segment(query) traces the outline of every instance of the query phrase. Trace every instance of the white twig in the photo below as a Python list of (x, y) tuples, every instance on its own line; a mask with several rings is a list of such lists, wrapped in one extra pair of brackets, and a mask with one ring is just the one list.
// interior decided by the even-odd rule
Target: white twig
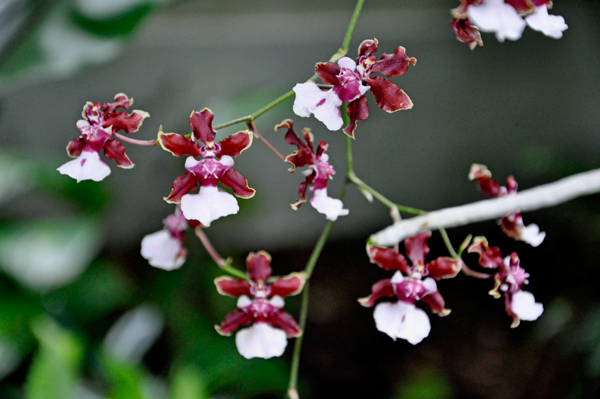
[(499, 218), (520, 211), (530, 211), (557, 205), (577, 197), (600, 192), (600, 168), (578, 174), (547, 184), (523, 191), (517, 194), (486, 200), (464, 205), (431, 212), (395, 223), (371, 236), (371, 240), (377, 245), (384, 246), (391, 246), (422, 231), (460, 226), (476, 222)]

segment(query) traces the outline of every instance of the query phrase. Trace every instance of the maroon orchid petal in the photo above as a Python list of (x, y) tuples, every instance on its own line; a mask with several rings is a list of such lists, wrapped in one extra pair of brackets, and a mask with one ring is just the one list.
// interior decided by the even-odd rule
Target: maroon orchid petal
[(378, 48), (378, 43), (377, 39), (367, 39), (362, 42), (359, 47), (358, 54), (359, 58), (363, 56), (367, 57), (376, 52), (377, 52)]
[(220, 334), (224, 336), (228, 336), (237, 329), (242, 326), (249, 325), (252, 321), (252, 316), (241, 309), (237, 309), (227, 315), (223, 323), (219, 326), (215, 326), (216, 331)]
[(363, 121), (367, 119), (369, 115), (367, 99), (364, 95), (358, 99), (349, 103), (347, 107), (347, 113), (350, 120), (348, 126), (343, 129), (343, 132), (353, 139), (355, 138), (354, 133), (357, 126), (357, 121)]
[(450, 24), (453, 29), (458, 40), (465, 43), (469, 45), (470, 49), (473, 50), (478, 45), (483, 47), (483, 43), (479, 29), (475, 26), (471, 24), (470, 20), (466, 19), (461, 19), (455, 18)]
[(488, 168), (484, 165), (475, 163), (471, 165), (471, 168), (468, 176), (469, 180), (477, 180), (480, 189), (484, 195), (495, 198), (506, 194), (506, 189), (500, 185), (496, 180), (491, 179), (492, 175)]
[(104, 103), (102, 109), (105, 114), (108, 114), (113, 112), (118, 108), (130, 109), (129, 108), (133, 102), (133, 98), (129, 99), (125, 93), (119, 93), (115, 95), (113, 103)]
[(108, 139), (103, 147), (104, 153), (107, 159), (113, 159), (117, 161), (117, 166), (128, 169), (133, 167), (134, 165), (125, 153), (125, 147), (118, 141), (114, 139)]
[(310, 176), (306, 178), (306, 180), (299, 185), (299, 194), (300, 198), (296, 200), (295, 204), (291, 204), (292, 209), (297, 210), (298, 210), (301, 205), (305, 202), (307, 201), (306, 192), (309, 185), (312, 181), (311, 175), (313, 178), (314, 176), (314, 171)]
[(190, 124), (195, 138), (205, 143), (208, 147), (212, 147), (217, 133), (212, 127), (212, 122), (214, 118), (214, 115), (210, 109), (205, 108), (200, 112), (193, 112), (190, 116)]
[(409, 266), (405, 257), (392, 248), (388, 248), (375, 246), (367, 245), (367, 252), (372, 264), (375, 263), (380, 267), (386, 270), (399, 270), (406, 274), (409, 272)]
[(524, 223), (520, 212), (509, 215), (501, 218), (500, 222), (500, 226), (503, 232), (509, 237), (515, 240), (519, 241), (523, 239)]
[(405, 246), (408, 258), (412, 261), (414, 267), (418, 264), (424, 265), (424, 261), (426, 256), (429, 252), (429, 248), (426, 243), (431, 236), (431, 232), (424, 232), (416, 235), (405, 240)]
[(410, 64), (416, 65), (417, 60), (413, 57), (408, 57), (405, 52), (405, 48), (400, 46), (401, 47), (396, 48), (393, 54), (388, 54), (384, 53), (381, 57), (379, 61), (375, 62), (371, 68), (371, 72), (377, 72), (381, 73), (389, 78), (404, 74), (408, 69)]
[(456, 8), (451, 10), (451, 14), (456, 18), (460, 18), (463, 19), (468, 18), (468, 15), (467, 10), (468, 6), (473, 5), (479, 4), (482, 0), (460, 0), (460, 5)]
[(445, 302), (439, 291), (436, 291), (427, 295), (420, 300), (425, 303), (430, 307), (432, 311), (440, 316), (445, 316), (450, 313), (450, 309), (445, 309)]
[(229, 169), (222, 175), (219, 181), (223, 184), (223, 186), (231, 188), (236, 196), (246, 199), (254, 197), (256, 191), (248, 186), (248, 183), (246, 178), (238, 172), (233, 169)]
[(515, 194), (517, 191), (518, 185), (515, 179), (512, 175), (509, 175), (507, 178), (507, 183), (506, 187), (507, 193), (508, 195)]
[(251, 252), (248, 256), (246, 260), (247, 274), (251, 280), (257, 283), (261, 281), (266, 282), (270, 276), (272, 271), (270, 266), (271, 258), (270, 254), (264, 251), (260, 251), (256, 253)]
[(512, 298), (508, 296), (510, 295), (508, 293), (504, 293), (505, 303), (505, 308), (507, 315), (513, 319), (512, 323), (511, 324), (511, 328), (515, 328), (519, 326), (520, 322), (520, 320), (519, 316), (512, 311)]
[(287, 276), (281, 277), (274, 281), (270, 287), (270, 295), (268, 296), (273, 296), (277, 295), (283, 298), (291, 295), (295, 295), (301, 292), (303, 288), (304, 284), (306, 280), (306, 273), (292, 273)]
[(158, 134), (158, 141), (162, 148), (170, 152), (177, 157), (186, 156), (190, 155), (196, 157), (200, 156), (200, 146), (192, 139), (176, 133), (163, 133), (161, 128)]
[(215, 151), (215, 156), (220, 157), (225, 155), (233, 157), (239, 156), (243, 151), (250, 147), (252, 143), (253, 139), (253, 133), (247, 130), (245, 131), (241, 131), (231, 135), (227, 138), (223, 140), (218, 143), (218, 149), (220, 146), (220, 150)]
[(456, 276), (462, 267), (462, 262), (463, 261), (447, 257), (439, 257), (431, 262), (430, 262), (424, 266), (428, 271), (427, 275), (437, 280), (448, 278), (452, 278)]
[(322, 81), (328, 84), (336, 85), (340, 82), (337, 76), (340, 72), (340, 68), (338, 65), (331, 62), (327, 62), (325, 63), (317, 63), (315, 67), (315, 73), (320, 77)]
[(187, 172), (175, 180), (172, 186), (172, 190), (168, 197), (165, 197), (164, 200), (170, 203), (178, 203), (181, 201), (181, 197), (197, 187), (198, 182), (196, 178), (192, 172)]
[(282, 329), (286, 334), (287, 337), (290, 338), (299, 337), (302, 333), (294, 319), (291, 315), (279, 309), (268, 317), (267, 321), (271, 326)]
[(145, 118), (149, 117), (148, 113), (143, 111), (136, 110), (129, 114), (125, 112), (114, 112), (107, 115), (101, 125), (104, 127), (112, 126), (112, 132), (118, 132), (119, 130), (123, 130), (127, 133), (135, 132), (139, 129), (143, 122)]
[(306, 143), (302, 142), (300, 138), (295, 133), (293, 130), (293, 123), (291, 120), (287, 119), (280, 124), (275, 126), (276, 130), (284, 127), (289, 128), (285, 135), (285, 139), (287, 143), (297, 146), (298, 150), (289, 155), (285, 158), (285, 162), (292, 164), (292, 168), (288, 169), (292, 173), (296, 167), (301, 167), (310, 164), (314, 164), (315, 160), (314, 151), (313, 153), (312, 144), (313, 136), (309, 129), (304, 129), (303, 133)]
[(538, 7), (543, 5), (547, 5), (550, 9), (552, 5), (552, 1), (550, 0), (532, 0), (532, 2), (534, 5), (534, 6)]
[(222, 276), (214, 280), (217, 290), (221, 295), (225, 295), (233, 297), (244, 295), (249, 296), (253, 296), (250, 289), (252, 285), (246, 280)]
[(531, 0), (504, 0), (504, 2), (510, 5), (521, 15), (525, 15), (530, 13), (534, 11), (534, 5)]
[(372, 307), (379, 298), (386, 297), (390, 297), (395, 295), (393, 284), (392, 284), (390, 279), (385, 279), (375, 283), (372, 287), (372, 294), (366, 297), (358, 299), (358, 301), (362, 306), (367, 307)]
[(364, 80), (371, 86), (371, 90), (375, 97), (378, 106), (386, 112), (394, 112), (399, 110), (410, 109), (414, 105), (406, 93), (400, 89), (393, 83), (381, 77), (368, 77)]
[(86, 144), (86, 142), (84, 138), (80, 136), (70, 141), (67, 147), (67, 152), (69, 156), (74, 158), (80, 156), (82, 151)]
[(482, 236), (478, 236), (473, 239), (473, 243), (468, 249), (468, 253), (479, 253), (479, 264), (483, 267), (493, 269), (502, 268), (504, 267), (504, 263), (501, 251), (498, 247), (489, 247), (488, 242), (486, 238)]

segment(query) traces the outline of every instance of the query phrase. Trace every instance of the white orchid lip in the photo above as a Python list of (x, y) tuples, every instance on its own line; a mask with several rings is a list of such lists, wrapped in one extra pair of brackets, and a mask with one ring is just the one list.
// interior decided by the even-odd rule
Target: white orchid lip
[(313, 192), (313, 196), (310, 201), (310, 204), (320, 213), (326, 215), (326, 219), (333, 221), (337, 220), (338, 217), (348, 215), (349, 211), (348, 209), (343, 209), (343, 204), (341, 200), (332, 198), (327, 195), (327, 188), (321, 189), (315, 189)]
[(257, 322), (251, 326), (238, 331), (235, 338), (236, 346), (240, 354), (247, 359), (258, 358), (269, 359), (269, 358), (281, 356), (284, 352), (287, 345), (287, 338), (285, 333), (282, 329), (275, 328), (264, 322)]
[(78, 182), (85, 180), (92, 180), (98, 182), (102, 180), (111, 173), (109, 166), (101, 160), (98, 152), (84, 150), (79, 157), (64, 164), (57, 169), (61, 174), (66, 175), (74, 179)]
[(181, 199), (181, 209), (186, 219), (191, 220), (197, 220), (207, 227), (215, 220), (222, 217), (235, 214), (239, 211), (239, 206), (235, 197), (227, 192), (220, 192), (216, 186), (201, 186), (198, 194), (186, 194)]

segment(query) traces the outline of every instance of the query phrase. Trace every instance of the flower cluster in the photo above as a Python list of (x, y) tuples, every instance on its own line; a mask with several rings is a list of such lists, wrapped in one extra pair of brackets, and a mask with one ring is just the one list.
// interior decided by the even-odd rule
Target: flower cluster
[[(499, 223), (504, 233), (515, 240), (519, 241), (523, 241), (534, 247), (540, 246), (546, 236), (545, 232), (540, 232), (539, 227), (535, 224), (531, 224), (525, 227), (520, 211), (501, 218)], [(485, 165), (477, 164), (473, 164), (468, 176), (470, 180), (477, 180), (479, 187), (483, 194), (493, 198), (516, 194), (517, 190), (517, 183), (513, 176), (507, 177), (507, 186), (500, 186), (496, 180), (491, 179), (491, 173)]]
[(189, 224), (193, 225), (198, 223), (189, 222), (183, 215), (178, 204), (174, 214), (169, 215), (164, 221), (164, 229), (145, 236), (142, 240), (141, 245), (141, 253), (144, 258), (147, 259), (150, 265), (159, 268), (169, 271), (180, 268), (185, 263), (187, 251), (184, 246), (185, 238), (184, 233)]
[(287, 338), (299, 337), (302, 333), (292, 316), (282, 310), (284, 306), (284, 297), (301, 293), (306, 277), (304, 273), (293, 273), (287, 276), (275, 279), (271, 284), (267, 284), (271, 276), (270, 255), (263, 250), (256, 253), (250, 253), (246, 260), (248, 280), (223, 276), (216, 279), (215, 284), (219, 293), (233, 297), (239, 297), (237, 304), (237, 309), (227, 315), (223, 323), (215, 328), (219, 334), (228, 336), (240, 327), (250, 325), (250, 327), (239, 330), (236, 334), (236, 345), (240, 354), (246, 358), (269, 358), (282, 355), (287, 345)]
[(327, 219), (334, 221), (340, 216), (348, 215), (348, 209), (343, 209), (343, 204), (341, 200), (332, 198), (327, 195), (327, 182), (336, 173), (328, 161), (329, 157), (325, 152), (328, 146), (325, 141), (321, 141), (318, 146), (316, 152), (313, 149), (313, 145), (314, 137), (308, 128), (303, 129), (303, 134), (306, 144), (293, 132), (293, 122), (289, 119), (274, 127), (275, 129), (288, 128), (285, 139), (289, 144), (297, 146), (298, 150), (289, 155), (284, 160), (293, 166), (288, 170), (292, 172), (298, 167), (309, 166), (305, 172), (306, 180), (299, 185), (299, 199), (291, 206), (295, 211), (307, 200), (306, 193), (309, 186), (312, 186), (313, 196), (309, 203), (320, 213), (325, 214)]
[(521, 320), (534, 321), (543, 313), (543, 305), (535, 302), (535, 297), (529, 292), (521, 290), (522, 284), (528, 284), (528, 279), (529, 275), (524, 269), (520, 267), (520, 261), (516, 251), (504, 258), (498, 247), (489, 247), (486, 237), (475, 237), (472, 244), (468, 249), (468, 253), (479, 253), (479, 263), (482, 267), (495, 270), (494, 278), (495, 284), (493, 288), (489, 293), (496, 298), (501, 298), (500, 291), (504, 294), (506, 312), (513, 320), (511, 327), (517, 327)]
[(364, 94), (370, 90), (375, 97), (378, 106), (388, 112), (412, 108), (413, 103), (407, 95), (393, 83), (383, 77), (370, 75), (377, 72), (389, 78), (400, 76), (408, 70), (409, 64), (416, 64), (416, 58), (406, 56), (405, 49), (401, 47), (396, 48), (393, 54), (383, 54), (379, 61), (374, 54), (377, 50), (378, 40), (364, 40), (359, 47), (358, 57), (356, 61), (346, 57), (341, 58), (336, 64), (329, 62), (316, 64), (315, 71), (322, 81), (333, 86), (330, 90), (323, 91), (312, 81), (295, 85), (293, 89), (296, 95), (293, 110), (296, 115), (309, 118), (312, 114), (330, 130), (335, 131), (339, 130), (343, 124), (343, 120), (340, 108), (343, 103), (348, 103), (346, 110), (349, 120), (349, 125), (344, 128), (344, 133), (353, 138), (357, 121), (368, 119), (368, 104)]
[(101, 181), (110, 174), (110, 167), (100, 159), (99, 153), (102, 149), (107, 159), (114, 159), (119, 167), (131, 169), (134, 165), (125, 153), (125, 148), (114, 136), (120, 129), (127, 133), (133, 133), (139, 129), (145, 118), (149, 116), (147, 112), (135, 110), (130, 114), (124, 111), (116, 111), (119, 107), (128, 110), (134, 99), (129, 99), (125, 94), (119, 93), (114, 98), (114, 102), (101, 104), (88, 102), (84, 105), (82, 115), (84, 119), (78, 121), (76, 125), (82, 134), (67, 145), (67, 152), (70, 157), (77, 158), (64, 164), (57, 169), (62, 174), (67, 175), (79, 182), (83, 180)]
[(425, 232), (405, 240), (406, 253), (413, 265), (408, 264), (406, 258), (395, 249), (367, 245), (367, 252), (371, 261), (387, 271), (396, 270), (392, 278), (381, 280), (372, 286), (372, 294), (359, 300), (359, 304), (371, 308), (380, 297), (395, 297), (396, 301), (380, 303), (375, 307), (374, 316), (377, 330), (387, 334), (393, 339), (402, 338), (414, 345), (420, 342), (430, 334), (430, 322), (426, 313), (415, 306), (415, 301), (422, 301), (428, 305), (433, 312), (441, 316), (449, 314), (450, 310), (445, 308), (445, 302), (437, 288), (436, 280), (455, 277), (462, 267), (462, 261), (446, 257), (440, 257), (426, 264), (425, 257), (429, 251), (426, 241), (431, 237), (431, 232)]
[[(217, 183), (221, 182), (223, 186), (231, 188), (236, 196), (247, 199), (254, 196), (255, 190), (249, 187), (246, 179), (238, 172), (233, 169), (234, 163), (233, 159), (252, 144), (252, 131), (240, 131), (215, 144), (216, 131), (212, 128), (213, 114), (210, 110), (205, 108), (200, 112), (191, 112), (190, 123), (193, 133), (193, 139), (184, 135), (159, 131), (158, 141), (163, 148), (178, 157), (188, 155), (185, 164), (186, 173), (176, 179), (173, 184), (171, 194), (164, 199), (170, 203), (181, 203), (181, 209), (185, 218), (191, 220), (197, 220), (207, 227), (215, 220), (221, 217), (237, 213), (239, 209), (236, 199), (231, 194), (217, 190)], [(188, 194), (199, 185), (200, 189), (198, 194)], [(204, 158), (196, 161), (197, 156)], [(202, 142), (201, 146), (195, 140)]]
[(505, 39), (514, 40), (519, 40), (526, 25), (535, 30), (540, 31), (547, 36), (557, 39), (562, 38), (562, 32), (568, 28), (562, 16), (548, 15), (548, 10), (552, 5), (551, 0), (460, 0), (460, 6), (450, 11), (455, 18), (451, 24), (455, 32), (457, 39), (469, 45), (472, 50), (478, 45), (483, 45), (479, 31), (495, 33), (497, 39), (502, 43)]

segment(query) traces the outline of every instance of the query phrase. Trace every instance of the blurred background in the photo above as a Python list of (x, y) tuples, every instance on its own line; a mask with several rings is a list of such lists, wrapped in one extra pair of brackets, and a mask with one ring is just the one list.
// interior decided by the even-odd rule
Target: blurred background
[[(235, 306), (235, 300), (217, 295), (212, 280), (221, 274), (188, 230), (188, 260), (180, 270), (168, 272), (150, 267), (138, 252), (143, 236), (158, 230), (173, 207), (163, 201), (174, 179), (183, 173), (183, 160), (157, 149), (125, 145), (136, 168), (122, 171), (109, 161), (113, 173), (102, 182), (76, 182), (55, 170), (69, 160), (64, 147), (80, 133), (75, 126), (85, 101), (109, 102), (120, 91), (136, 99), (133, 108), (151, 113), (134, 138), (154, 140), (161, 124), (165, 132), (189, 133), (189, 112), (207, 107), (215, 113), (215, 125), (253, 112), (312, 75), (315, 62), (327, 60), (340, 46), (354, 7), (354, 1), (224, 0), (0, 0), (0, 398), (52, 399), (281, 398), (286, 388), (293, 340), (282, 359), (246, 360), (237, 354), (233, 338), (221, 337), (213, 329)], [(311, 281), (311, 299), (300, 370), (302, 398), (596, 398), (600, 392), (600, 196), (589, 196), (557, 207), (524, 215), (525, 223), (537, 223), (548, 236), (536, 250), (504, 237), (493, 220), (448, 231), (456, 248), (467, 234), (484, 235), (506, 254), (516, 250), (531, 277), (528, 288), (546, 308), (540, 320), (512, 330), (502, 302), (487, 295), (491, 283), (461, 276), (438, 284), (452, 313), (444, 319), (431, 315), (432, 333), (417, 347), (375, 331), (371, 310), (360, 307), (355, 299), (369, 294), (371, 284), (390, 275), (369, 262), (364, 250), (366, 237), (391, 223), (387, 209), (350, 188), (344, 202), (351, 213), (337, 221)], [(471, 51), (454, 37), (449, 9), (458, 6), (455, 0), (366, 1), (349, 49), (353, 58), (362, 39), (378, 38), (381, 54), (402, 45), (419, 63), (393, 81), (411, 97), (415, 108), (389, 115), (377, 108), (371, 95), (369, 120), (358, 123), (353, 158), (357, 175), (394, 202), (430, 210), (480, 200), (482, 196), (466, 176), (472, 162), (485, 163), (501, 183), (512, 173), (523, 189), (600, 166), (600, 3), (590, 0), (556, 0), (552, 13), (564, 16), (569, 28), (560, 41), (527, 29), (518, 42), (497, 43), (492, 34), (482, 34), (485, 46)], [(303, 176), (290, 173), (258, 140), (235, 164), (258, 194), (251, 200), (240, 200), (240, 214), (215, 221), (207, 232), (217, 250), (241, 268), (248, 251), (266, 250), (272, 254), (274, 275), (302, 270), (326, 220), (307, 204), (296, 213), (289, 209)], [(285, 155), (293, 150), (272, 127), (287, 117), (329, 143), (330, 160), (339, 172), (329, 188), (335, 198), (343, 187), (344, 135), (328, 131), (317, 120), (295, 117), (290, 99), (255, 121), (259, 131)], [(431, 258), (446, 254), (441, 238), (436, 233), (430, 241)], [(297, 316), (299, 298), (289, 298), (285, 308)], [(223, 137), (245, 127), (239, 125), (218, 131)], [(468, 254), (464, 259), (474, 267), (478, 258)]]

